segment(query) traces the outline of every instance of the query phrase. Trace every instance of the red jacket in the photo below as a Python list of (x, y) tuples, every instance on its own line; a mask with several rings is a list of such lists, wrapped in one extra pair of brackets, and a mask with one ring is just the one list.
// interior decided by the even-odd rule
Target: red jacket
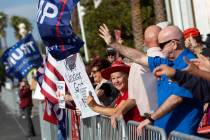
[(24, 86), (26, 87), (22, 87), (19, 91), (20, 103), (19, 104), (20, 108), (24, 109), (24, 108), (28, 107), (33, 106), (32, 99), (32, 91), (31, 91), (29, 86)]

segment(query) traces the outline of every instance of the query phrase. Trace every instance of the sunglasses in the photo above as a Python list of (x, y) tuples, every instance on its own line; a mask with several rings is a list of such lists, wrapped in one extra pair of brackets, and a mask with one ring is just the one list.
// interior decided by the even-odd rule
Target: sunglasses
[(171, 39), (173, 40), (169, 40), (165, 42), (161, 43), (159, 43), (159, 46), (162, 50), (164, 47), (164, 46), (172, 41), (180, 41), (176, 39)]

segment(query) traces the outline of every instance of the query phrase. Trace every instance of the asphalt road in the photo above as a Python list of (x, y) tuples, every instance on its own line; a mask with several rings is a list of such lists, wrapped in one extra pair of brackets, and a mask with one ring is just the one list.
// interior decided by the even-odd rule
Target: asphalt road
[(25, 119), (24, 119), (20, 116), (16, 116), (12, 114), (2, 102), (0, 99), (0, 101), (0, 136), (0, 140), (41, 140), (39, 117), (38, 114), (33, 117), (35, 118), (32, 118), (36, 133), (36, 136), (34, 137), (26, 137), (25, 135), (27, 131), (25, 130), (27, 129)]

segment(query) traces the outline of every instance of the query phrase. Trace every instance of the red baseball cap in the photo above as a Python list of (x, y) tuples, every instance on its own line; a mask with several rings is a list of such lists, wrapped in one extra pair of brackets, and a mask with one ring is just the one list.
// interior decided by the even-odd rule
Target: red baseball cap
[(194, 28), (189, 28), (183, 31), (184, 39), (188, 39), (186, 38), (190, 37), (191, 34), (192, 37), (196, 37), (200, 36), (200, 32), (197, 28), (193, 27)]

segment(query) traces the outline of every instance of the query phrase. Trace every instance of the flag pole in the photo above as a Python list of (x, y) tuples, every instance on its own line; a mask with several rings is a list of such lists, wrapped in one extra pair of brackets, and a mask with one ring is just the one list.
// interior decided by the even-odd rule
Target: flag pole
[(81, 13), (81, 9), (80, 2), (78, 2), (77, 7), (78, 14), (80, 26), (82, 37), (82, 38), (84, 42), (84, 48), (85, 58), (86, 62), (89, 62), (88, 49), (87, 47), (85, 34), (83, 20), (83, 16), (82, 18), (83, 15)]

